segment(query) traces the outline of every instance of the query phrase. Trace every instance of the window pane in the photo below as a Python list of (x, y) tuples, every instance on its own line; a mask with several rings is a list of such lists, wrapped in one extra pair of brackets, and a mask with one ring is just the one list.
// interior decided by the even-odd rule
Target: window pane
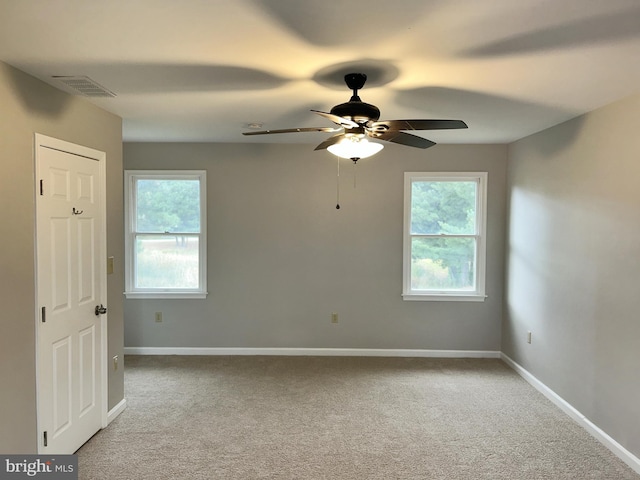
[(135, 288), (160, 288), (195, 289), (199, 288), (199, 237), (192, 235), (144, 235), (136, 237), (135, 248), (136, 273)]
[(411, 245), (411, 290), (475, 290), (475, 238), (413, 238)]
[(136, 184), (136, 205), (137, 209), (135, 217), (137, 223), (135, 229), (139, 232), (160, 233), (169, 232), (200, 233), (200, 182), (196, 179), (137, 179)]
[(413, 181), (411, 188), (411, 224), (410, 228), (412, 234), (461, 234), (474, 235), (476, 231), (476, 205), (477, 183), (472, 181)]

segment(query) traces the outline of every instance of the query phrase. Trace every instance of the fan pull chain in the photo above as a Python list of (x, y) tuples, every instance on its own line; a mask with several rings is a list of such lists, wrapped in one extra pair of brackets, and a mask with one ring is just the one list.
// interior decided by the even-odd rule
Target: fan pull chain
[(354, 161), (353, 164), (354, 165), (353, 172), (353, 185), (354, 189), (356, 189), (356, 185), (357, 169), (356, 170), (357, 165), (357, 161)]
[(340, 209), (340, 183), (339, 179), (340, 175), (340, 159), (338, 156), (337, 161), (337, 200), (336, 209)]

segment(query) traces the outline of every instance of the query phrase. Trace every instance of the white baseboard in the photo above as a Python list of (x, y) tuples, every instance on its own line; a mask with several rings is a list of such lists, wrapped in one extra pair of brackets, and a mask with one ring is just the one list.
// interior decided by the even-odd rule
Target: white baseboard
[(107, 425), (111, 423), (116, 418), (126, 409), (126, 399), (123, 398), (119, 403), (108, 412), (107, 417)]
[(274, 356), (357, 356), (380, 357), (422, 357), (445, 358), (500, 358), (500, 351), (437, 350), (403, 349), (369, 349), (347, 348), (229, 348), (225, 347), (219, 348), (185, 348), (163, 347), (124, 347), (124, 355), (210, 355), (214, 356), (233, 355), (253, 356), (257, 355)]
[(501, 359), (512, 368), (529, 383), (574, 420), (637, 473), (640, 473), (640, 459), (626, 449), (593, 423), (589, 419), (525, 369), (505, 354), (501, 353)]

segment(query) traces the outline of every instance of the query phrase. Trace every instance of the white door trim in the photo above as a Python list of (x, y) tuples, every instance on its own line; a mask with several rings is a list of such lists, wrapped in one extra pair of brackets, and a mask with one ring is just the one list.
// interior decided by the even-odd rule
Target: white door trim
[[(39, 196), (39, 181), (38, 174), (40, 165), (39, 152), (39, 147), (43, 147), (89, 158), (98, 161), (99, 167), (99, 181), (102, 198), (100, 207), (102, 220), (99, 229), (99, 275), (101, 280), (100, 293), (101, 298), (106, 302), (107, 297), (106, 238), (106, 153), (93, 149), (41, 134), (35, 132), (34, 143), (34, 197)], [(100, 316), (99, 320), (99, 326), (101, 333), (101, 355), (99, 360), (102, 379), (100, 405), (102, 429), (108, 425), (108, 346), (107, 337), (108, 313)], [(37, 247), (34, 251), (34, 262), (36, 285), (36, 297), (34, 317), (36, 324), (36, 336), (38, 332), (38, 323), (40, 319), (40, 300), (37, 286), (38, 276)], [(37, 403), (38, 453), (42, 453), (43, 444), (41, 436), (39, 395), (36, 395)], [(39, 370), (38, 348), (36, 348), (36, 389), (39, 385)], [(34, 215), (35, 231), (34, 245), (37, 245), (37, 215)], [(34, 206), (37, 202), (37, 198), (34, 198)], [(39, 344), (36, 338), (36, 346)]]

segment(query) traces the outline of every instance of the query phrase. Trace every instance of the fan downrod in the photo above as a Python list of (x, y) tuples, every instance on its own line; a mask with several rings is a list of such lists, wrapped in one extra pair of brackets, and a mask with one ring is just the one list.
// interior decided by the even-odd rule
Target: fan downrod
[(359, 124), (361, 126), (367, 122), (372, 121), (377, 121), (380, 116), (380, 110), (374, 105), (362, 102), (357, 91), (363, 87), (367, 79), (367, 75), (363, 73), (349, 73), (344, 76), (345, 82), (349, 88), (354, 92), (348, 103), (338, 104), (331, 109), (330, 113), (337, 116), (348, 119)]

